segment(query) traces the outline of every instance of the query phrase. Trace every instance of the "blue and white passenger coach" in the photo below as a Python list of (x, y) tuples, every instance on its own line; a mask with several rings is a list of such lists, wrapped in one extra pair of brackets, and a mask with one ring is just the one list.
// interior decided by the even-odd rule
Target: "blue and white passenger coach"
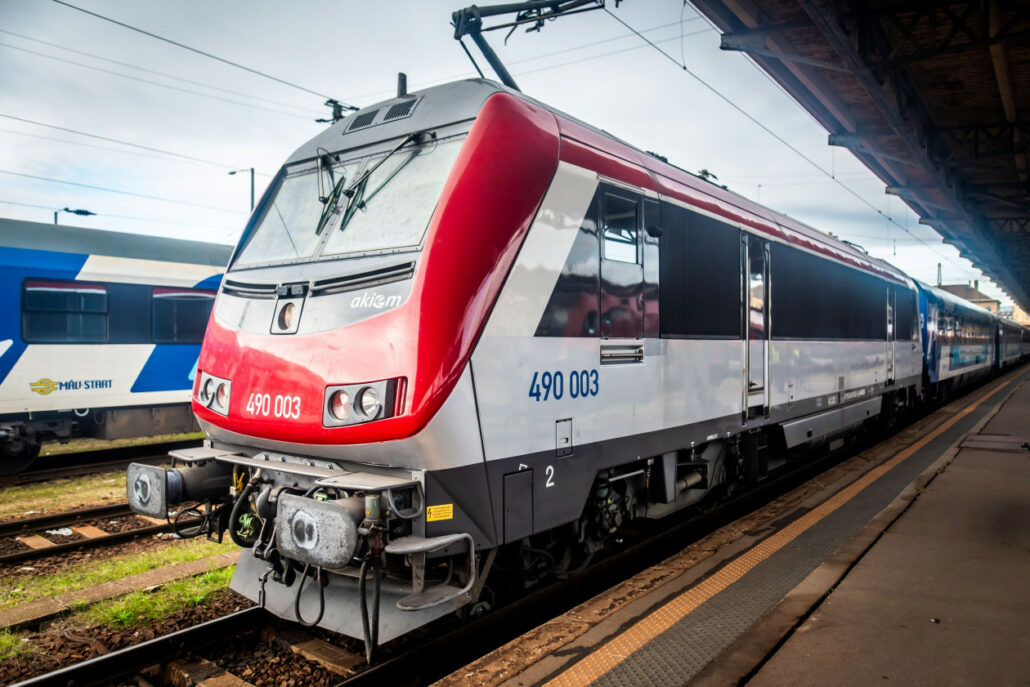
[(189, 431), (196, 425), (189, 407), (190, 389), (204, 331), (231, 247), (221, 245), (125, 233), (0, 219), (0, 398), (0, 474), (25, 469), (37, 455), (41, 441), (82, 436), (110, 438)]

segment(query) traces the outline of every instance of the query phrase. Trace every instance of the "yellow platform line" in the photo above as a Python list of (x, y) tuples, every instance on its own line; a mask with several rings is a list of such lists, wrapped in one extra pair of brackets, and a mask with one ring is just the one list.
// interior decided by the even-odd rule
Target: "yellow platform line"
[(943, 433), (990, 398), (1013, 382), (1015, 378), (999, 385), (916, 442), (854, 482), (822, 504), (781, 530), (765, 539), (711, 576), (677, 596), (548, 682), (546, 687), (577, 687), (590, 684), (613, 669), (639, 649), (713, 597), (737, 581), (754, 568), (826, 517), (845, 505), (867, 487)]

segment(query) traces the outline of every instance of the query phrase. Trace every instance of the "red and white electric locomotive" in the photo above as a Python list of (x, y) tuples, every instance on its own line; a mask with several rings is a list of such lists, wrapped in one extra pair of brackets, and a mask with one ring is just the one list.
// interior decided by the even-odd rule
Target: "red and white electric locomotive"
[(134, 510), (158, 516), (187, 499), (208, 502), (210, 531), (228, 530), (244, 551), (231, 586), (277, 614), (367, 640), (386, 641), (482, 598), (497, 555), (529, 577), (577, 568), (632, 518), (662, 516), (735, 484), (761, 480), (790, 447), (834, 440), (874, 417), (892, 413), (918, 394), (922, 378), (916, 288), (903, 273), (845, 244), (704, 181), (531, 99), (488, 81), (471, 79), (403, 96), (360, 110), (295, 151), (258, 207), (228, 268), (205, 336), (192, 403), (208, 439), (204, 448), (176, 452), (177, 468), (131, 467), (128, 490)]

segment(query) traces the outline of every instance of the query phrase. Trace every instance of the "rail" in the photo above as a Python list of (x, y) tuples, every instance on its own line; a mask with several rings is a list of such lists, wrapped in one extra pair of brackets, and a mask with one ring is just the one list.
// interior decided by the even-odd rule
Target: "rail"
[(258, 630), (272, 618), (263, 608), (255, 606), (209, 621), (118, 650), (17, 683), (14, 687), (70, 686), (81, 687), (110, 683), (136, 674), (151, 666), (167, 662), (185, 653), (216, 642)]

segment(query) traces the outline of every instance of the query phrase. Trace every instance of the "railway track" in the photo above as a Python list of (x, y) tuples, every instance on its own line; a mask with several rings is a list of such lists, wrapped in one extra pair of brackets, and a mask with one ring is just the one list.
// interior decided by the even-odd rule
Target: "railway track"
[[(107, 532), (93, 525), (82, 524), (95, 520), (116, 518), (134, 515), (126, 502), (92, 508), (80, 509), (57, 514), (0, 523), (0, 538), (17, 538), (28, 549), (0, 555), (0, 565), (25, 561), (76, 549), (96, 547), (118, 543), (138, 537), (172, 531), (171, 525), (165, 521), (134, 516), (149, 521), (151, 525), (115, 532)], [(63, 528), (67, 528), (80, 537), (70, 541), (54, 541), (46, 536), (46, 532)]]
[[(658, 562), (700, 538), (761, 507), (867, 447), (862, 445), (830, 454), (784, 474), (773, 476), (756, 488), (730, 500), (710, 512), (689, 518), (683, 517), (658, 536), (645, 536), (570, 578), (552, 584), (475, 620), (459, 621), (455, 618), (439, 621), (418, 641), (409, 642), (405, 648), (370, 667), (364, 664), (364, 657), (335, 645), (299, 633), (294, 627), (286, 631), (295, 652), (326, 667), (326, 656), (338, 678), (337, 687), (360, 687), (390, 683), (399, 686), (428, 684)], [(169, 683), (182, 683), (181, 672), (192, 670), (212, 678), (228, 673), (225, 684), (248, 685), (245, 679), (218, 665), (216, 647), (244, 635), (264, 635), (265, 641), (275, 641), (277, 619), (256, 606), (251, 608), (18, 683), (18, 687), (45, 685), (74, 685), (81, 687), (108, 683), (140, 674), (164, 675)], [(211, 660), (195, 657), (205, 653)]]
[[(321, 644), (311, 653), (338, 656), (336, 674), (340, 677), (336, 687), (361, 687), (389, 683), (399, 687), (430, 684), (530, 630), (678, 552), (690, 544), (763, 507), (842, 462), (876, 446), (882, 441), (898, 441), (884, 450), (895, 452), (908, 442), (896, 437), (912, 423), (907, 421), (896, 427), (890, 436), (876, 433), (827, 455), (811, 459), (792, 469), (772, 474), (766, 481), (704, 513), (673, 515), (663, 523), (666, 527), (661, 532), (643, 531), (634, 542), (627, 537), (628, 543), (567, 580), (557, 581), (474, 620), (441, 619), (393, 653), (387, 646), (382, 661), (370, 667), (363, 664), (363, 657), (321, 640), (304, 639)], [(17, 684), (24, 687), (40, 685), (91, 685), (105, 683), (146, 671), (155, 675), (154, 666), (180, 666), (182, 656), (238, 638), (242, 634), (268, 632), (278, 621), (256, 606), (219, 619), (117, 651)], [(208, 674), (230, 673), (204, 659), (199, 662), (185, 662)], [(247, 685), (245, 679), (231, 673), (226, 684)], [(207, 657), (218, 656), (208, 650)]]
[(169, 460), (167, 453), (172, 450), (195, 447), (202, 445), (202, 440), (182, 440), (172, 442), (86, 451), (41, 457), (34, 464), (37, 469), (17, 474), (0, 477), (0, 488), (40, 482), (56, 479), (93, 474), (125, 468), (132, 462), (142, 462), (152, 464), (158, 464)]
[(115, 651), (17, 683), (19, 687), (40, 687), (46, 685), (74, 685), (78, 687), (114, 682), (137, 675), (152, 666), (164, 664), (182, 655), (187, 651), (195, 651), (230, 637), (237, 637), (261, 627), (268, 623), (271, 617), (261, 607), (251, 607), (225, 616)]

